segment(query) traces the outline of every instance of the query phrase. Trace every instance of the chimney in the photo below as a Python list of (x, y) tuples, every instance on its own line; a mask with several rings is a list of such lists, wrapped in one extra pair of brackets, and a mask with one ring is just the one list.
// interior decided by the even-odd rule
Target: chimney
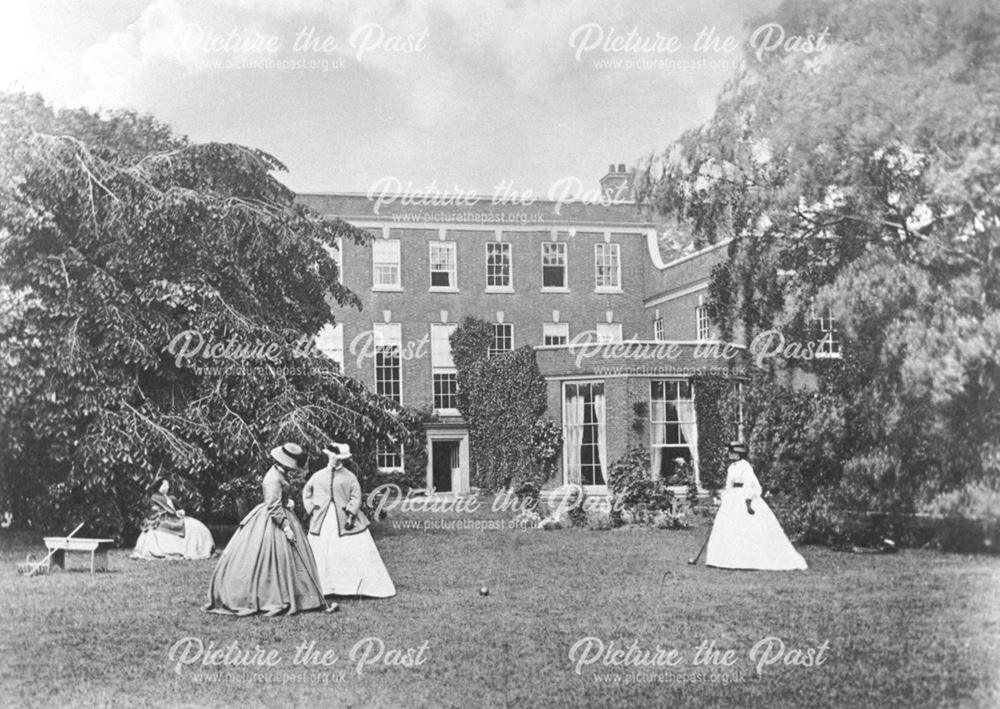
[(609, 202), (614, 203), (630, 202), (634, 201), (632, 190), (635, 174), (634, 170), (626, 168), (624, 162), (617, 165), (610, 163), (608, 172), (600, 181), (602, 197)]

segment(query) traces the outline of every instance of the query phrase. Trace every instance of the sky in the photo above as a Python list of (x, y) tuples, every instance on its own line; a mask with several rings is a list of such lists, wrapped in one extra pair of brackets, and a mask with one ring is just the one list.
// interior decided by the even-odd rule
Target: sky
[(262, 149), (277, 157), (290, 171), (278, 177), (297, 192), (370, 191), (374, 185), (398, 185), (401, 191), (525, 195), (541, 198), (574, 182), (593, 188), (611, 163), (632, 165), (664, 149), (684, 131), (710, 118), (718, 93), (742, 59), (752, 20), (775, 4), (761, 0), (609, 0), (488, 2), (484, 0), (286, 0), (0, 0), (0, 88), (38, 92), (56, 106), (82, 106), (95, 110), (126, 108), (151, 114), (197, 142), (234, 142)]

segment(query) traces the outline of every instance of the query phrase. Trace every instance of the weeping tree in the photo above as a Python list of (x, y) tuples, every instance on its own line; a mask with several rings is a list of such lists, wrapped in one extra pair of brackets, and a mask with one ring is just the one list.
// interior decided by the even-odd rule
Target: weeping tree
[(122, 535), (141, 517), (148, 486), (157, 474), (169, 474), (191, 509), (236, 477), (261, 475), (270, 447), (293, 440), (314, 454), (333, 439), (369, 449), (385, 436), (406, 440), (409, 415), (340, 373), (336, 364), (315, 348), (313, 336), (332, 323), (331, 305), (359, 306), (359, 299), (340, 284), (334, 252), (340, 240), (366, 241), (368, 234), (308, 210), (273, 174), (285, 168), (267, 153), (233, 144), (195, 144), (150, 117), (124, 111), (100, 115), (81, 110), (54, 110), (36, 95), (0, 95), (0, 504), (22, 525), (61, 527), (70, 520), (87, 520), (87, 532)]
[[(823, 333), (815, 315), (832, 314), (843, 345), (840, 360), (788, 360), (819, 375), (820, 395), (793, 435), (811, 438), (792, 445), (769, 439), (768, 450), (814, 451), (807, 457), (783, 462), (791, 468), (823, 469), (824, 481), (844, 486), (843, 504), (854, 507), (891, 502), (906, 507), (972, 480), (1000, 480), (1000, 191), (1000, 34), (1000, 9), (995, 3), (922, 0), (910, 3), (788, 0), (750, 24), (778, 23), (788, 38), (828, 30), (821, 51), (795, 51), (795, 42), (763, 51), (749, 46), (741, 71), (722, 92), (713, 118), (650, 159), (639, 188), (644, 200), (685, 227), (698, 247), (729, 239), (727, 260), (716, 268), (710, 284), (710, 311), (727, 337), (741, 335), (748, 342), (763, 331), (779, 329), (789, 341), (814, 341)], [(763, 439), (781, 435), (761, 430)]]

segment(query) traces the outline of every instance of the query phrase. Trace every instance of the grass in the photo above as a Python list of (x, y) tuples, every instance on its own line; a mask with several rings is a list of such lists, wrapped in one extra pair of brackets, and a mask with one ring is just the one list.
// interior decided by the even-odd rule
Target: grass
[[(684, 563), (701, 544), (705, 530), (653, 531), (400, 530), (392, 518), (380, 524), (375, 536), (400, 593), (391, 600), (345, 600), (338, 615), (312, 613), (278, 619), (220, 617), (199, 612), (215, 562), (141, 562), (128, 559), (128, 549), (111, 553), (111, 572), (93, 575), (72, 571), (27, 578), (16, 575), (16, 564), (41, 547), (40, 535), (0, 534), (1, 621), (0, 704), (5, 706), (172, 707), (374, 706), (379, 707), (674, 707), (697, 706), (842, 707), (995, 706), (1000, 704), (1000, 607), (1000, 559), (914, 550), (892, 555), (850, 555), (812, 547), (802, 548), (811, 570), (785, 573), (722, 571)], [(282, 661), (273, 668), (182, 666), (178, 675), (169, 648), (186, 636), (247, 650), (275, 651)], [(578, 675), (569, 649), (586, 636), (620, 648), (675, 649), (683, 664), (676, 667), (585, 666)], [(757, 675), (748, 654), (753, 646), (767, 636), (781, 638), (787, 653), (828, 645), (821, 666), (785, 666), (782, 659)], [(357, 672), (350, 651), (362, 638), (379, 637), (394, 660), (417, 659), (417, 648), (426, 643), (420, 667), (370, 665)], [(296, 648), (311, 641), (320, 653), (331, 649), (338, 658), (333, 667), (292, 667)], [(734, 654), (732, 667), (694, 667), (691, 661), (703, 641)]]

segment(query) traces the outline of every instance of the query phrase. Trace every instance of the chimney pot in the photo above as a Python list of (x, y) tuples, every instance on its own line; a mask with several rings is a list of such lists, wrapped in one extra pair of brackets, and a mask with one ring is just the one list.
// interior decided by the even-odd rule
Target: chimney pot
[(614, 173), (615, 171), (615, 166), (614, 164), (610, 164), (608, 170), (609, 173)]
[(618, 169), (618, 171), (621, 173), (626, 173), (625, 164), (619, 164)]

